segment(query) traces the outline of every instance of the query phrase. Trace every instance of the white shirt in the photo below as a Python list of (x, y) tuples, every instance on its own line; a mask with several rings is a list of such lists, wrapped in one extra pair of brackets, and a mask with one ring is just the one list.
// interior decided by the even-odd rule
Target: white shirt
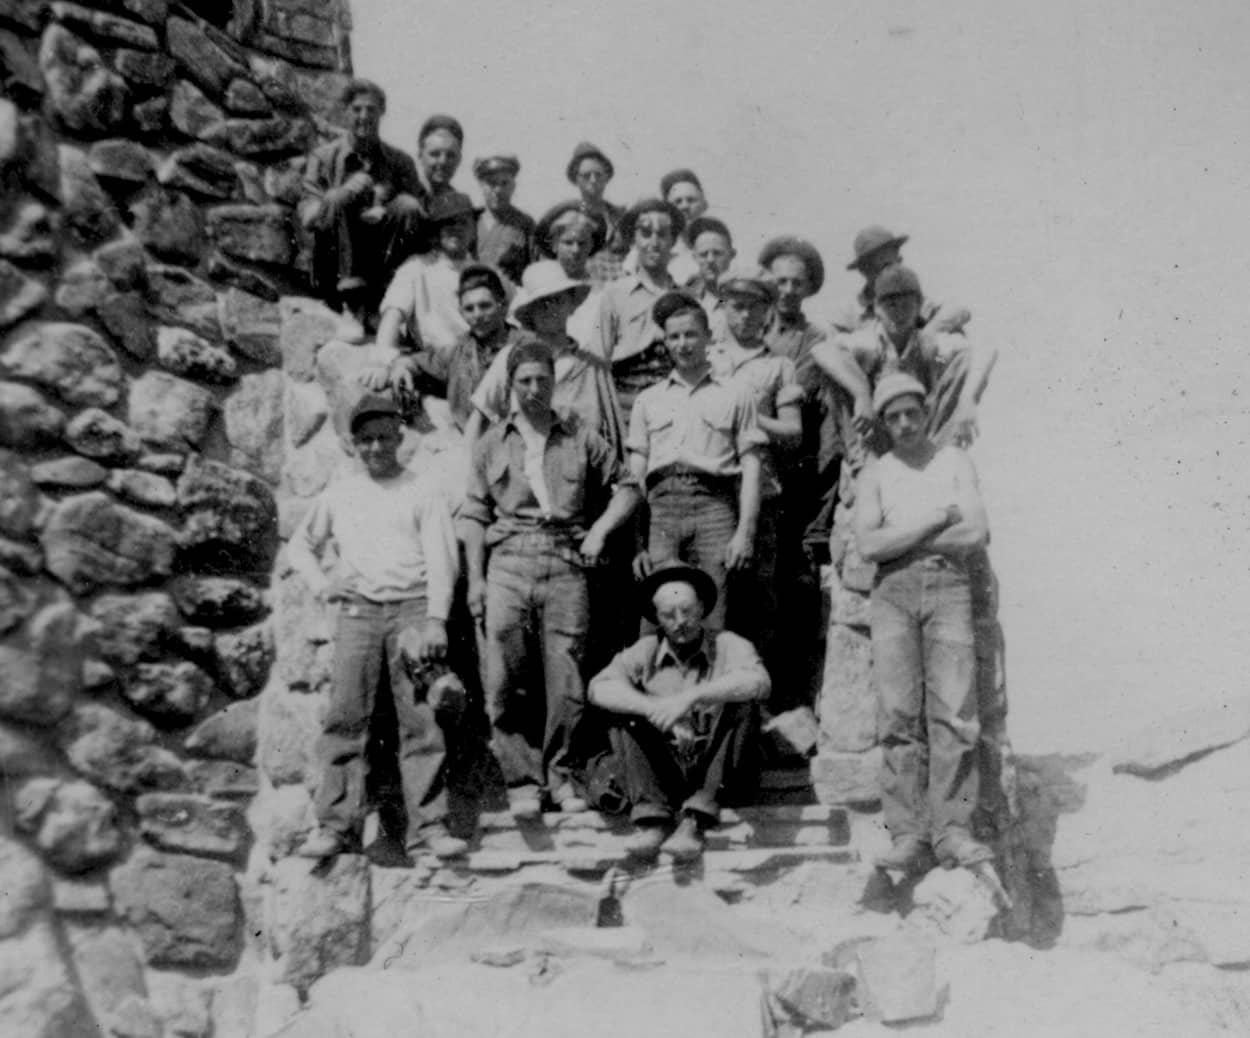
[(410, 258), (397, 269), (379, 307), (379, 314), (391, 309), (400, 310), (410, 336), (424, 347), (443, 357), (449, 356), (459, 339), (470, 330), (460, 311), (458, 291), (462, 263), (454, 262), (439, 252)]

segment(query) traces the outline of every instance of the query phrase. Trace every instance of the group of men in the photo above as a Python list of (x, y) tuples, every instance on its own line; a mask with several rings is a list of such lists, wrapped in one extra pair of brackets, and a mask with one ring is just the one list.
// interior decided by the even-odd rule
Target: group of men
[[(885, 819), (894, 843), (882, 866), (975, 865), (991, 855), (974, 837), (984, 649), (976, 646), (987, 527), (967, 446), (993, 359), (962, 336), (967, 312), (933, 305), (898, 253), (907, 238), (873, 226), (856, 237), (850, 268), (865, 275), (863, 292), (825, 331), (808, 321), (802, 304), (824, 284), (824, 261), (810, 241), (788, 236), (768, 240), (754, 265), (738, 265), (730, 228), (709, 214), (700, 177), (685, 168), (662, 177), (659, 195), (622, 209), (605, 198), (615, 168), (599, 148), (579, 143), (566, 170), (578, 194), (534, 220), (511, 205), (520, 161), (492, 154), (473, 163), (486, 207), (479, 211), (453, 185), (465, 138), (457, 119), (433, 115), (419, 130), (417, 163), (378, 136), (386, 95), (373, 83), (356, 79), (343, 93), (348, 132), (309, 158), (302, 218), (314, 237), (313, 289), (344, 312), (343, 338), (360, 342), (372, 332), (385, 361), (370, 370), (348, 426), (364, 471), (327, 488), (292, 538), (289, 558), (313, 591), (338, 604), (334, 681), (321, 747), (317, 829), (299, 851), (319, 859), (354, 845), (365, 813), (365, 748), (383, 676), (395, 702), (408, 853), (455, 858), (469, 846), (447, 829), (447, 741), (472, 721), (477, 683), (515, 815), (599, 806), (605, 773), (637, 828), (629, 852), (640, 859), (696, 859), (726, 797), (749, 795), (759, 715), (811, 701), (799, 661), (818, 635), (817, 580), (836, 506), (853, 507), (856, 550), (879, 567), (872, 599), (874, 674), (881, 706)], [(398, 461), (404, 418), (420, 394), (444, 396), (469, 452), (467, 487), (454, 499)], [(460, 609), (475, 632), (477, 674), (447, 674), (448, 632)]]

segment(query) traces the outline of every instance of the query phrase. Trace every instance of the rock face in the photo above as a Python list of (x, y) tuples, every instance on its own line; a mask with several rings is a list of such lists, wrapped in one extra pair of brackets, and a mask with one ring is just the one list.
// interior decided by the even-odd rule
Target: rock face
[(286, 859), (276, 864), (272, 872), (270, 900), (267, 911), (274, 952), (284, 981), (304, 991), (317, 979), (335, 967), (362, 964), (368, 956), (369, 872), (367, 860), (361, 856), (345, 855), (336, 858), (326, 875), (311, 876), (307, 861)]
[(123, 839), (113, 802), (99, 790), (87, 782), (42, 778), (31, 780), (21, 786), (14, 797), (18, 828), (32, 835), (36, 845), (50, 863), (67, 872), (78, 873), (110, 862), (122, 851)]
[(79, 626), (80, 614), (72, 602), (44, 586), (35, 593), (20, 598), (18, 609), (28, 617), (24, 623), (9, 632), (0, 643), (0, 716), (11, 720), (42, 725), (54, 724), (71, 710), (81, 681), (82, 668), (87, 649)]
[(134, 585), (169, 574), (175, 551), (175, 532), (162, 521), (116, 503), (105, 493), (91, 492), (64, 499), (52, 510), (41, 538), (49, 571), (76, 593), (83, 593), (103, 585)]
[(192, 459), (178, 482), (178, 503), (185, 516), (181, 538), (184, 551), (214, 551), (241, 561), (263, 562), (271, 558), (275, 548), (277, 514), (273, 494), (264, 482), (246, 472), (215, 462)]
[(0, 374), (32, 381), (70, 404), (110, 407), (119, 399), (124, 377), (115, 354), (99, 335), (86, 326), (66, 323), (46, 323), (18, 337), (0, 355)]

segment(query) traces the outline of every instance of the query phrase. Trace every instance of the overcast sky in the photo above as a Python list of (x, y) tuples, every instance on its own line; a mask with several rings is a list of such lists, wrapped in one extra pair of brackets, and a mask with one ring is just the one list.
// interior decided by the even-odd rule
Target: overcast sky
[(827, 289), (808, 308), (817, 319), (859, 286), (844, 269), (855, 230), (875, 221), (912, 235), (904, 254), (930, 294), (970, 306), (973, 336), (1000, 349), (975, 453), (991, 511), (995, 559), (1002, 577), (1018, 740), (1040, 747), (1101, 743), (1128, 718), (1242, 691), (1250, 662), (1250, 503), (1249, 265), (1244, 243), (1250, 226), (1250, 6), (1242, 0), (1028, 0), (741, 3), (352, 0), (356, 72), (379, 80), (391, 97), (383, 135), (412, 150), (419, 121), (434, 110), (455, 113), (468, 131), (460, 187), (477, 195), (469, 167), (474, 155), (511, 150), (523, 159), (518, 203), (536, 214), (572, 192), (562, 173), (574, 144), (589, 138), (614, 158), (618, 173), (608, 196), (623, 204), (655, 191), (659, 176), (678, 165), (694, 168), (747, 256), (771, 233), (804, 233), (820, 246), (830, 271)]

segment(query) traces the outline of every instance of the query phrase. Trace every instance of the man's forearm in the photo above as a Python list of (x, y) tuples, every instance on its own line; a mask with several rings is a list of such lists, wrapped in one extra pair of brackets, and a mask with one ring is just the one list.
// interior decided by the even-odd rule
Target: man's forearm
[(884, 525), (872, 531), (858, 531), (856, 541), (859, 552), (867, 561), (882, 562), (896, 558), (921, 545), (947, 526), (948, 518), (947, 513), (935, 511), (931, 515), (911, 523)]
[(753, 541), (756, 532), (760, 505), (760, 461), (758, 452), (752, 451), (742, 459), (742, 469), (739, 498), (738, 532)]
[(471, 582), (485, 580), (486, 565), (485, 548), (485, 530), (477, 521), (463, 521), (458, 525), (465, 548), (467, 579)]
[(690, 691), (693, 692), (699, 704), (708, 705), (756, 701), (767, 698), (771, 690), (771, 683), (768, 675), (764, 668), (760, 666), (734, 670), (706, 682), (691, 687)]
[(605, 537), (621, 527), (635, 512), (642, 499), (642, 495), (635, 485), (625, 485), (617, 488), (604, 511), (592, 526), (592, 531)]
[(812, 357), (816, 364), (838, 385), (848, 393), (857, 401), (870, 401), (872, 392), (869, 380), (852, 355), (846, 348), (829, 344), (813, 349)]
[(644, 716), (654, 701), (651, 697), (637, 690), (627, 680), (609, 675), (603, 675), (592, 680), (587, 693), (589, 701), (594, 705), (609, 712), (639, 716)]
[(376, 336), (376, 346), (383, 351), (388, 351), (396, 354), (400, 352), (401, 330), (403, 319), (401, 311), (393, 307), (388, 307), (383, 311), (380, 319)]

